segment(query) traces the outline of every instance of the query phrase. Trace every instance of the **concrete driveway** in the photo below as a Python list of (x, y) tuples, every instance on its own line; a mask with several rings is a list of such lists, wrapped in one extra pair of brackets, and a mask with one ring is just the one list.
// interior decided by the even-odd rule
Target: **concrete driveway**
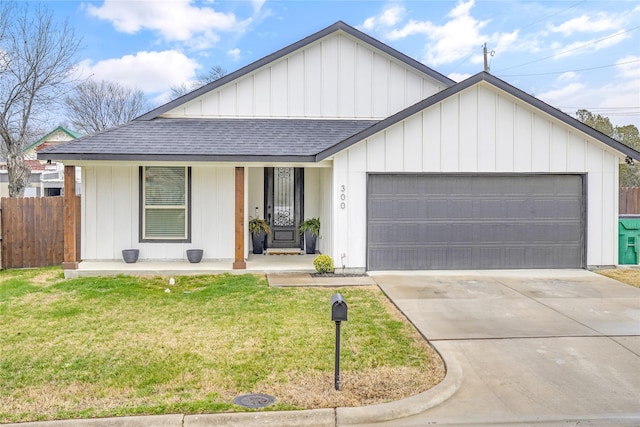
[(459, 365), (463, 372), (463, 383), (455, 395), (441, 405), (415, 416), (376, 425), (382, 426), (471, 425), (539, 425), (640, 426), (640, 290), (585, 270), (521, 270), (517, 271), (418, 272), (404, 273), (370, 273), (383, 290), (448, 361)]

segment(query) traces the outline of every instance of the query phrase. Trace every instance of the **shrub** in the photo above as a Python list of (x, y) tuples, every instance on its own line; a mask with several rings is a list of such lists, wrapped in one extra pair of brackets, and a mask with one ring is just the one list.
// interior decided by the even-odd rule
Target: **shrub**
[(313, 262), (315, 268), (318, 273), (322, 274), (332, 272), (334, 271), (334, 266), (333, 261), (331, 257), (323, 254), (316, 257)]

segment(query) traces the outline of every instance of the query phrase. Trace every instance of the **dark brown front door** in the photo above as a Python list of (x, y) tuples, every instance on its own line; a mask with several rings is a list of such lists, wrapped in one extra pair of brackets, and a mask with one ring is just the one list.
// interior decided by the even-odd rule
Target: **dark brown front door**
[(303, 214), (303, 200), (304, 168), (282, 167), (274, 168), (265, 168), (265, 206), (266, 218), (271, 226), (271, 232), (268, 236), (267, 246), (275, 248), (300, 248), (300, 235), (298, 230)]

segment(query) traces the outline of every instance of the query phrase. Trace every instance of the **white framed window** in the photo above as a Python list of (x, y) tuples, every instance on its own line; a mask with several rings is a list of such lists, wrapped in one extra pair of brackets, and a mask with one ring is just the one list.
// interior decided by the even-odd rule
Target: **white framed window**
[(140, 241), (167, 242), (190, 242), (190, 201), (191, 171), (190, 167), (174, 166), (141, 166), (140, 171)]

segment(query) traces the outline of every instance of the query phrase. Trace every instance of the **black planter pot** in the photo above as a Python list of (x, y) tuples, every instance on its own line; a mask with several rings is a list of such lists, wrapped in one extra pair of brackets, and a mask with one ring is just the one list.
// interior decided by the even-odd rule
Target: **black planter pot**
[(253, 248), (252, 253), (255, 254), (262, 254), (263, 252), (264, 241), (265, 239), (266, 233), (262, 232), (261, 233), (253, 234), (252, 235)]
[(316, 244), (317, 236), (308, 231), (305, 231), (304, 235), (305, 245), (305, 250), (306, 254), (315, 254), (316, 250)]
[(190, 263), (198, 263), (202, 260), (203, 254), (203, 250), (201, 249), (190, 249), (186, 251), (187, 257)]
[(122, 250), (122, 252), (123, 260), (127, 263), (133, 263), (137, 262), (139, 255), (139, 249), (124, 249), (126, 250)]

